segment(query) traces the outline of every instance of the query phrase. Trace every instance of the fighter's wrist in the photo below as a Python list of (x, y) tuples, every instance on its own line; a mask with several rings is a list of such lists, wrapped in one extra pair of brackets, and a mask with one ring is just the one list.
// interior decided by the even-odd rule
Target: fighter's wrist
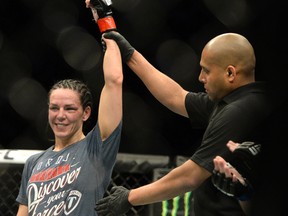
[(240, 201), (247, 201), (251, 199), (254, 193), (254, 190), (252, 186), (246, 178), (245, 181), (245, 185), (242, 184), (243, 186), (242, 192), (241, 193), (235, 194), (235, 197)]
[(111, 16), (106, 16), (108, 17), (100, 18), (98, 19), (97, 22), (100, 32), (103, 33), (107, 31), (117, 30), (115, 22), (113, 17)]

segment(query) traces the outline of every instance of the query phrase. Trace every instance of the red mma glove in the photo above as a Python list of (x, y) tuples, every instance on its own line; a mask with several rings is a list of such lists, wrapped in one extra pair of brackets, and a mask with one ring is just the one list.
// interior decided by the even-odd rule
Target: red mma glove
[(113, 13), (111, 9), (112, 1), (110, 0), (90, 0), (90, 7), (92, 10), (93, 16), (95, 21), (97, 22), (100, 32), (103, 33), (108, 31), (117, 30), (115, 22), (112, 15), (113, 15)]

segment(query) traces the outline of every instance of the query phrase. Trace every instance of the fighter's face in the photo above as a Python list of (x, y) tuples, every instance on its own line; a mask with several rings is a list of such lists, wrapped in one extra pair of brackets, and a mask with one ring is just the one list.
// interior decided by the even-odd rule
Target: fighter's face
[(85, 118), (85, 113), (81, 104), (79, 95), (77, 92), (70, 89), (56, 89), (51, 93), (49, 101), (49, 108), (48, 117), (49, 123), (54, 133), (56, 139), (67, 140), (73, 140), (73, 137), (78, 135), (78, 134), (82, 133), (83, 118)]

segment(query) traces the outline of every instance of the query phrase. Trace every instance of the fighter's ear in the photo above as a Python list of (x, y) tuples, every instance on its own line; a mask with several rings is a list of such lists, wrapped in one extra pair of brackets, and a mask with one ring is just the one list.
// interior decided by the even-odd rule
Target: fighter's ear
[(89, 106), (87, 106), (84, 111), (82, 118), (83, 121), (85, 121), (90, 117), (91, 113), (91, 107)]

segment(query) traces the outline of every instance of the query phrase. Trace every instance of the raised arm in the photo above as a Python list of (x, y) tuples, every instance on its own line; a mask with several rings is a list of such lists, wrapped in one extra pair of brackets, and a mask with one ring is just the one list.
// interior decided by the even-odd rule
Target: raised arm
[(188, 92), (182, 88), (179, 84), (165, 74), (161, 72), (153, 66), (145, 59), (143, 55), (133, 48), (130, 44), (120, 33), (116, 32), (108, 32), (104, 34), (105, 39), (106, 38), (112, 39), (116, 41), (121, 51), (121, 54), (123, 59), (134, 73), (141, 79), (148, 89), (158, 101), (168, 108), (174, 112), (184, 116), (188, 117), (187, 112), (185, 106), (185, 98)]
[[(100, 98), (98, 114), (98, 121), (102, 140), (105, 140), (113, 131), (118, 125), (122, 119), (123, 112), (122, 107), (122, 86), (123, 80), (122, 63), (121, 54), (117, 43), (113, 40), (106, 39), (102, 37), (105, 52), (103, 61), (104, 81), (105, 83), (101, 93)], [(101, 33), (108, 31), (116, 30), (116, 25), (112, 16), (112, 11), (110, 7), (112, 1), (96, 0), (85, 0), (86, 7), (90, 8), (95, 21), (99, 28)]]
[(143, 82), (148, 89), (158, 101), (172, 111), (183, 116), (188, 117), (188, 115), (185, 106), (185, 98), (188, 92), (182, 88), (179, 84), (165, 74), (161, 72), (152, 65), (144, 58), (142, 54), (135, 50), (132, 55), (129, 61), (127, 61), (127, 64)]
[(123, 81), (122, 64), (121, 56), (120, 51), (115, 41), (102, 38), (106, 44), (106, 50), (104, 56), (103, 64), (104, 78), (105, 83), (101, 93), (100, 99), (99, 106), (98, 120), (102, 139), (105, 140), (113, 131), (118, 125), (122, 119), (122, 85)]

